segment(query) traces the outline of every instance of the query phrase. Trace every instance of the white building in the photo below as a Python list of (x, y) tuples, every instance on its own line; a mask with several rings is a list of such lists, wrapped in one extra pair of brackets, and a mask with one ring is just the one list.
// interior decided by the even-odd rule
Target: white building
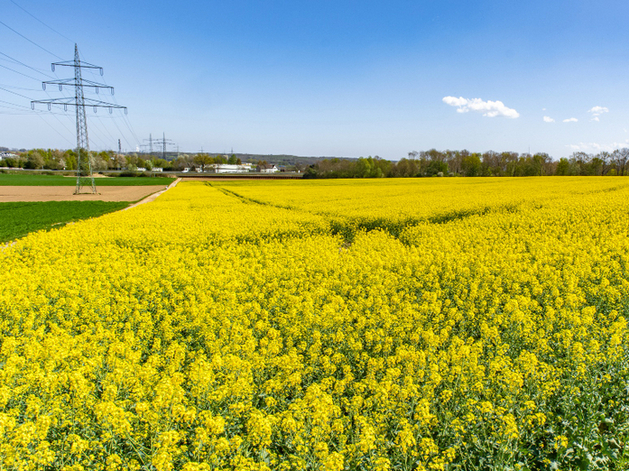
[(248, 163), (241, 164), (212, 164), (209, 166), (210, 170), (208, 171), (215, 173), (246, 173), (252, 171), (252, 164)]
[(269, 168), (266, 168), (260, 169), (261, 174), (262, 173), (275, 173), (279, 171), (279, 170), (275, 165), (271, 165)]

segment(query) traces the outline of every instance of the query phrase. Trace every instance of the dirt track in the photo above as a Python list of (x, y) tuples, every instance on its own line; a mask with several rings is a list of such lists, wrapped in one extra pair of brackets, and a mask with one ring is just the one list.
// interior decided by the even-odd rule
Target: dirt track
[(165, 189), (166, 185), (158, 185), (154, 186), (105, 186), (97, 187), (98, 194), (88, 194), (74, 195), (75, 186), (0, 186), (0, 202), (65, 201), (89, 201), (93, 200), (108, 201), (137, 201), (151, 194)]

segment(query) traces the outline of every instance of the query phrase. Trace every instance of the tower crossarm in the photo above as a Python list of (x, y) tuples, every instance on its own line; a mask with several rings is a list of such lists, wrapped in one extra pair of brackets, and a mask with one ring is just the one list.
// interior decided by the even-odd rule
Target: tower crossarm
[(47, 104), (49, 111), (53, 105), (62, 105), (66, 110), (68, 106), (89, 107), (93, 107), (95, 112), (97, 108), (109, 108), (110, 113), (115, 109), (123, 109), (127, 114), (127, 107), (116, 104), (88, 98), (84, 98), (84, 103), (76, 103), (75, 97), (66, 97), (62, 98), (57, 98), (42, 100), (31, 100), (31, 108), (35, 110), (35, 104)]
[(102, 67), (82, 61), (77, 63), (73, 60), (69, 60), (71, 61), (67, 61), (57, 62), (51, 63), (51, 70), (55, 73), (56, 66), (60, 66), (76, 68), (76, 67), (88, 69), (98, 69), (101, 76), (104, 74)]
[[(64, 85), (72, 87), (78, 86), (76, 79), (72, 78), (73, 79), (63, 79), (47, 81), (42, 82), (42, 89), (45, 90), (47, 85), (58, 85), (61, 92)], [(82, 86), (95, 89), (96, 93), (98, 93), (99, 89), (109, 89), (112, 95), (114, 94), (114, 87), (84, 79), (82, 79)]]

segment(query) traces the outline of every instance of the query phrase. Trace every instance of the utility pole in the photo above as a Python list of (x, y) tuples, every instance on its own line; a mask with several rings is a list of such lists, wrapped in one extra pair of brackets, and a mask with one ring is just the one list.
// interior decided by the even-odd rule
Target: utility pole
[(174, 146), (175, 144), (172, 140), (168, 139), (165, 138), (165, 133), (163, 133), (163, 138), (154, 140), (157, 145), (161, 145), (162, 149), (162, 159), (166, 160), (166, 154), (167, 146)]
[(118, 154), (120, 155), (122, 154), (121, 149), (121, 141), (122, 140), (118, 139)]
[(152, 155), (153, 149), (153, 143), (152, 134), (149, 134), (149, 139), (144, 139), (144, 141), (148, 141), (150, 143), (141, 145), (143, 147), (149, 147), (149, 154)]
[(92, 106), (95, 113), (98, 108), (108, 108), (111, 115), (114, 108), (123, 110), (127, 113), (126, 107), (111, 103), (84, 97), (84, 87), (93, 88), (98, 95), (99, 89), (109, 89), (113, 96), (114, 88), (110, 86), (88, 80), (82, 78), (81, 69), (98, 69), (102, 77), (104, 68), (80, 60), (77, 43), (75, 46), (74, 61), (68, 61), (51, 63), (51, 69), (54, 73), (56, 66), (69, 67), (74, 68), (74, 79), (64, 79), (42, 82), (42, 88), (46, 91), (46, 84), (58, 85), (60, 91), (66, 86), (74, 88), (75, 96), (71, 97), (45, 100), (31, 100), (31, 108), (35, 109), (35, 103), (47, 104), (49, 110), (55, 105), (63, 105), (65, 111), (70, 106), (75, 106), (76, 118), (77, 146), (76, 150), (77, 160), (77, 177), (75, 195), (81, 194), (84, 187), (89, 187), (89, 192), (95, 194), (97, 193), (92, 171), (92, 158), (90, 154), (85, 106)]

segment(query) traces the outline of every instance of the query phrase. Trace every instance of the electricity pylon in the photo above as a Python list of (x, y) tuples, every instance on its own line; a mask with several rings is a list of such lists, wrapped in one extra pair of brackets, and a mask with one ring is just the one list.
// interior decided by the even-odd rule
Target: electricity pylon
[(74, 68), (74, 79), (64, 79), (42, 82), (42, 87), (45, 91), (47, 84), (59, 86), (59, 90), (63, 91), (63, 86), (74, 87), (75, 97), (68, 97), (45, 100), (31, 100), (31, 108), (34, 109), (35, 103), (42, 103), (47, 104), (49, 111), (53, 105), (63, 105), (65, 111), (70, 106), (75, 106), (76, 114), (77, 147), (76, 151), (77, 159), (77, 177), (75, 194), (81, 194), (84, 187), (89, 187), (89, 192), (95, 194), (97, 193), (92, 171), (92, 158), (89, 151), (89, 144), (85, 106), (92, 106), (95, 113), (98, 108), (108, 108), (111, 115), (114, 108), (128, 110), (124, 106), (84, 97), (84, 87), (93, 88), (98, 95), (100, 89), (109, 89), (113, 96), (114, 92), (113, 87), (88, 80), (82, 78), (81, 69), (98, 69), (102, 77), (104, 68), (89, 63), (80, 61), (78, 48), (75, 43), (75, 52), (73, 61), (56, 62), (51, 64), (51, 68), (54, 73), (56, 66), (70, 67)]
[(149, 154), (152, 155), (153, 151), (153, 143), (152, 134), (149, 134), (149, 139), (144, 139), (144, 141), (148, 141), (150, 143), (148, 144), (141, 144), (140, 147), (148, 147), (149, 149)]
[(162, 148), (162, 159), (166, 160), (166, 156), (167, 146), (173, 146), (175, 145), (173, 141), (165, 138), (165, 133), (163, 133), (163, 138), (161, 139), (156, 139), (152, 141), (161, 146)]

